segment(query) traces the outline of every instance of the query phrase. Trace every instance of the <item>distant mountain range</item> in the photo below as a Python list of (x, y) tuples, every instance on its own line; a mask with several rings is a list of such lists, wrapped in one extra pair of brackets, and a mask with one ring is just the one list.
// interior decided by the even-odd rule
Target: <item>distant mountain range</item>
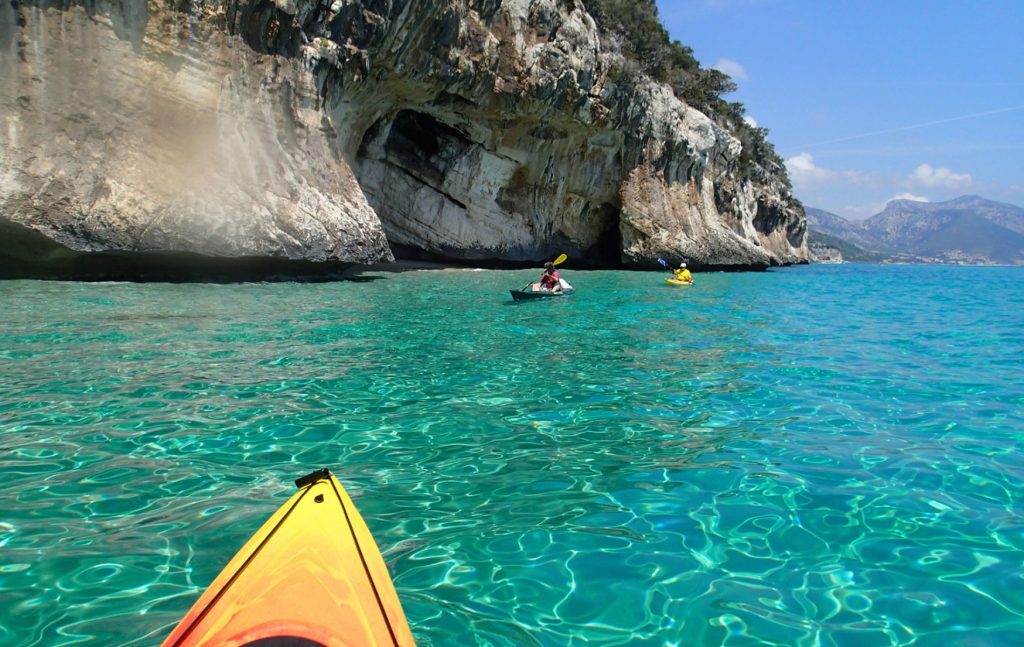
[(835, 214), (810, 207), (806, 209), (812, 253), (820, 261), (839, 260), (873, 262), (919, 262), (977, 264), (1003, 264), (1024, 265), (1024, 208), (985, 199), (978, 196), (963, 196), (946, 202), (933, 203), (904, 200), (891, 200), (883, 211), (861, 222), (849, 221)]

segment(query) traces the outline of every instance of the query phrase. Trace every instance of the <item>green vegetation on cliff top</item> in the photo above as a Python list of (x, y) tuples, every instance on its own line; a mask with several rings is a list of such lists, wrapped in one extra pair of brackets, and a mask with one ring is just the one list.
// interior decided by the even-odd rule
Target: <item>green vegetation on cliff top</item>
[(690, 105), (700, 110), (741, 140), (743, 150), (740, 161), (740, 169), (745, 175), (754, 173), (759, 166), (780, 177), (789, 185), (784, 162), (767, 139), (768, 130), (753, 125), (744, 119), (745, 108), (741, 103), (725, 101), (721, 96), (736, 90), (736, 84), (729, 76), (719, 70), (702, 68), (693, 54), (693, 50), (677, 41), (672, 41), (662, 24), (654, 0), (583, 0), (584, 6), (595, 19), (606, 36), (615, 39), (628, 63), (621, 76), (627, 79), (641, 73), (671, 86), (675, 95)]

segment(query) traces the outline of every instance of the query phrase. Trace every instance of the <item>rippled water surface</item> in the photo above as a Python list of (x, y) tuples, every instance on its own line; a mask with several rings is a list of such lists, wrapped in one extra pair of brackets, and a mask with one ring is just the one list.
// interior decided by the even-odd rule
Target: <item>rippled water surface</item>
[(157, 645), (239, 546), (292, 491), (292, 478), (329, 465), (349, 488), (384, 554), (420, 645), (1020, 645), (1024, 636), (1024, 269), (837, 266), (795, 268), (759, 274), (705, 274), (689, 289), (663, 287), (655, 273), (567, 272), (580, 291), (556, 302), (513, 305), (507, 293), (537, 272), (414, 272), (376, 275), (373, 281), (318, 284), (165, 285), (5, 282), (0, 291), (0, 645)]

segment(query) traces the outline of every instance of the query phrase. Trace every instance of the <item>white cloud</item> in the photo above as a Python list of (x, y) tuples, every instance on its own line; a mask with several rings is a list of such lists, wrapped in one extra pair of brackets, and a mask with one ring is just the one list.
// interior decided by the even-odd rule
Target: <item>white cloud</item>
[(805, 152), (797, 155), (786, 160), (785, 163), (790, 176), (795, 184), (806, 185), (810, 185), (824, 183), (835, 179), (837, 175), (834, 171), (816, 166), (814, 162), (811, 154)]
[(882, 203), (869, 203), (853, 205), (848, 205), (836, 212), (846, 218), (852, 220), (863, 220), (882, 212), (890, 201), (897, 200), (911, 200), (921, 202), (929, 202), (928, 197), (918, 196), (905, 192), (896, 195)]
[(804, 152), (784, 161), (793, 182), (809, 183), (822, 183), (829, 182), (838, 184), (842, 183), (875, 188), (879, 186), (881, 182), (878, 173), (869, 171), (847, 170), (834, 170), (818, 166), (810, 153)]
[(712, 68), (726, 74), (735, 80), (746, 80), (748, 77), (743, 67), (738, 62), (724, 58), (720, 58), (712, 67)]
[(1018, 184), (1011, 184), (1009, 187), (1009, 191), (1017, 193), (1024, 193), (1024, 185)]
[(934, 188), (938, 187), (950, 189), (956, 189), (968, 186), (973, 182), (970, 174), (962, 174), (954, 173), (951, 169), (943, 167), (934, 168), (929, 164), (925, 163), (916, 168), (908, 178), (912, 184)]
[(748, 115), (747, 115), (743, 117), (743, 119), (748, 125), (754, 128), (758, 128), (758, 124), (756, 120), (752, 117)]
[(914, 195), (908, 192), (903, 192), (905, 193), (900, 193), (892, 197), (889, 201), (898, 200), (906, 200), (920, 202), (931, 202), (927, 197)]

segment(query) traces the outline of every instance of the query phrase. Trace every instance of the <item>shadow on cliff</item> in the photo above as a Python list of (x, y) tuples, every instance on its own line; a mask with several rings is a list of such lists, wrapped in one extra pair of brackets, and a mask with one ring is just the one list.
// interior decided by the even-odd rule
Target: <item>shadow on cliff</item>
[(181, 283), (192, 282), (226, 283), (267, 281), (292, 282), (324, 282), (337, 281), (370, 282), (383, 277), (346, 273), (353, 264), (341, 262), (316, 262), (264, 257), (217, 257), (185, 252), (131, 252), (123, 251), (81, 252), (70, 249), (33, 230), (0, 218), (0, 280), (26, 279), (49, 280), (159, 282)]

